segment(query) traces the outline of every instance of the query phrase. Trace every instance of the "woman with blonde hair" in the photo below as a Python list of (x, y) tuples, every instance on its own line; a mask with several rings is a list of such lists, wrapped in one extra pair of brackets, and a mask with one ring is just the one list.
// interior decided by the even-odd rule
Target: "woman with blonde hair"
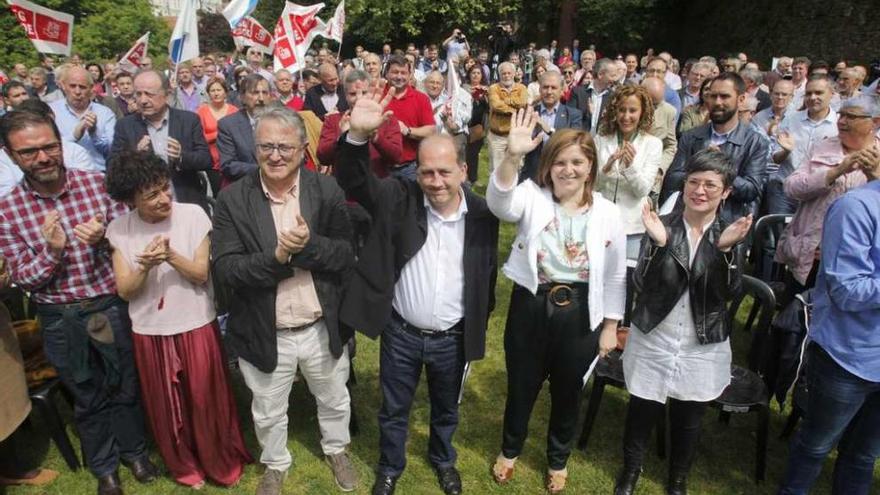
[(623, 315), (625, 292), (625, 236), (617, 206), (593, 190), (597, 172), (596, 150), (592, 137), (583, 130), (567, 129), (556, 131), (543, 147), (535, 183), (529, 179), (517, 185), (518, 174), (517, 165), (542, 139), (531, 137), (538, 118), (533, 109), (519, 111), (513, 116), (505, 158), (490, 179), (486, 198), (490, 209), (500, 219), (518, 224), (518, 230), (510, 256), (503, 269), (504, 274), (515, 282), (504, 337), (508, 381), (501, 452), (492, 469), (494, 480), (502, 485), (512, 479), (516, 460), (522, 451), (534, 402), (544, 382), (550, 382), (551, 410), (548, 431), (546, 488), (553, 494), (564, 490), (568, 474), (566, 468), (576, 427), (584, 374), (597, 354), (604, 355), (616, 346), (616, 328)]
[(599, 168), (597, 176), (596, 190), (619, 207), (627, 237), (627, 258), (635, 260), (638, 256), (639, 244), (644, 227), (641, 221), (641, 211), (643, 204), (650, 201), (649, 196), (659, 169), (662, 156), (662, 141), (649, 133), (653, 123), (654, 105), (648, 92), (642, 86), (624, 85), (615, 92), (600, 121), (596, 143), (596, 149)]

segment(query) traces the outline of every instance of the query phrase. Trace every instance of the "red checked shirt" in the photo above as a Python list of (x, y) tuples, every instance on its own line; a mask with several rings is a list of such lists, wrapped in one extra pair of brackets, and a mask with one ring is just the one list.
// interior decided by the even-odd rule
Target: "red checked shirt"
[[(25, 290), (30, 291), (35, 302), (46, 304), (64, 304), (116, 293), (109, 245), (105, 240), (91, 247), (74, 236), (75, 225), (87, 222), (99, 213), (104, 215), (105, 225), (128, 211), (127, 207), (107, 196), (102, 173), (67, 169), (65, 188), (55, 196), (42, 196), (31, 188), (25, 179), (0, 201), (0, 253), (8, 262), (13, 281)], [(41, 227), (46, 216), (51, 210), (58, 210), (67, 241), (60, 257), (52, 255), (41, 232)]]

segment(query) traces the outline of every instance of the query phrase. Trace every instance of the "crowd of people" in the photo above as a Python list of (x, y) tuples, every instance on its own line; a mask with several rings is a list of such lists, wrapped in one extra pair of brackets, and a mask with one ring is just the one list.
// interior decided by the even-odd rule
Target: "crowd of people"
[[(428, 456), (444, 494), (462, 493), (453, 440), (467, 364), (484, 357), (498, 269), (499, 220), (517, 225), (503, 274), (514, 282), (504, 333), (507, 386), (500, 447), (489, 471), (499, 485), (513, 481), (537, 394), (549, 382), (546, 491), (563, 492), (586, 374), (592, 363), (618, 348), (621, 325), (629, 328), (622, 360), (629, 401), (615, 495), (635, 494), (651, 430), (669, 406), (672, 446), (666, 493), (685, 495), (706, 406), (730, 385), (731, 352), (729, 303), (740, 293), (754, 222), (765, 214), (791, 214), (774, 255), (786, 268), (785, 298), (813, 289), (808, 407), (792, 444), (779, 494), (807, 494), (831, 448), (839, 447), (833, 483), (836, 494), (868, 494), (880, 448), (880, 170), (880, 85), (865, 66), (780, 56), (770, 68), (740, 53), (678, 60), (666, 52), (607, 56), (590, 46), (515, 46), (508, 23), (500, 23), (486, 48), (473, 47), (459, 28), (440, 43), (369, 52), (358, 46), (352, 59), (341, 60), (324, 46), (308, 54), (305, 69), (269, 71), (260, 50), (201, 56), (174, 67), (158, 67), (146, 56), (137, 68), (70, 58), (59, 66), (47, 55), (36, 68), (17, 63), (3, 77), (0, 133), (0, 254), (5, 261), (3, 282), (25, 292), (37, 311), (47, 358), (74, 399), (74, 419), (99, 495), (121, 494), (120, 461), (144, 484), (161, 475), (148, 454), (147, 425), (170, 477), (184, 486), (236, 486), (251, 458), (230, 386), (229, 357), (252, 394), (251, 413), (263, 467), (256, 495), (279, 495), (293, 460), (287, 446), (289, 396), (298, 372), (316, 400), (321, 449), (340, 490), (352, 491), (360, 484), (349, 447), (351, 360), (355, 330), (380, 341), (379, 459), (372, 494), (391, 495), (405, 470), (409, 415), (423, 368), (427, 375), (430, 416)], [(0, 428), (0, 475), (7, 483), (43, 483), (52, 477), (21, 462), (11, 441), (22, 418)], [(479, 184), (480, 151), (488, 156), (488, 183)]]

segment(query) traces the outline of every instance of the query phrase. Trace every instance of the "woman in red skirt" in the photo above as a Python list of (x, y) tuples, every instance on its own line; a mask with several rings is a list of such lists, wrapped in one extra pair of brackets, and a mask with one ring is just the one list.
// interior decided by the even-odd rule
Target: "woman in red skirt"
[(113, 264), (119, 296), (129, 302), (136, 361), (148, 420), (163, 460), (175, 480), (184, 485), (200, 488), (209, 480), (224, 486), (234, 485), (242, 477), (244, 465), (253, 461), (244, 444), (235, 403), (228, 382), (224, 356), (221, 347), (209, 275), (210, 219), (199, 206), (174, 202), (168, 166), (158, 156), (148, 153), (127, 152), (115, 156), (107, 166), (106, 186), (111, 197), (132, 206), (132, 211), (108, 225), (106, 236), (113, 248)]

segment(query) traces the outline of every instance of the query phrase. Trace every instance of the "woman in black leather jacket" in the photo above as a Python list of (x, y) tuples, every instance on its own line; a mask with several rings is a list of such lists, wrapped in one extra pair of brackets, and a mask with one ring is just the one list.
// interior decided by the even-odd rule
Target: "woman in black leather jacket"
[(651, 431), (670, 400), (671, 457), (667, 494), (686, 494), (686, 480), (698, 440), (701, 420), (707, 404), (721, 394), (730, 381), (731, 352), (728, 337), (731, 329), (726, 306), (741, 287), (743, 248), (741, 243), (751, 227), (752, 216), (743, 217), (724, 227), (716, 214), (731, 191), (736, 172), (726, 154), (715, 150), (706, 150), (692, 156), (685, 166), (686, 176), (682, 193), (684, 207), (660, 217), (646, 205), (641, 216), (647, 230), (642, 242), (639, 261), (634, 273), (635, 299), (631, 330), (623, 357), (624, 376), (630, 396), (624, 438), (624, 467), (615, 487), (615, 495), (633, 494)]

